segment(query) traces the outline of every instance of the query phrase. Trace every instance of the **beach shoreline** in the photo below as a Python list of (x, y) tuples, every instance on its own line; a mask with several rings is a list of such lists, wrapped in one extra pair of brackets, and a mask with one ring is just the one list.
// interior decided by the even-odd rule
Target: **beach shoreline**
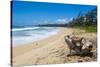
[[(74, 58), (72, 61), (67, 60), (70, 59), (65, 56), (67, 55), (69, 51), (67, 50), (69, 50), (67, 45), (64, 40), (64, 36), (72, 34), (72, 33), (78, 31), (78, 32), (80, 31), (75, 29), (69, 28), (59, 28), (60, 30), (58, 33), (47, 38), (41, 40), (35, 41), (31, 43), (28, 44), (15, 47), (11, 48), (13, 49), (12, 56), (13, 65), (30, 65), (45, 64), (53, 64), (64, 63), (75, 62)], [(93, 38), (97, 36), (96, 35), (95, 33), (92, 34), (88, 34), (84, 33), (86, 34), (82, 36), (86, 37), (87, 35), (91, 36), (92, 35)], [(79, 35), (77, 36), (81, 36), (83, 35)]]
[(60, 30), (58, 29), (55, 27), (56, 28), (50, 27), (26, 27), (24, 28), (13, 28), (12, 35), (12, 41), (13, 47), (14, 47), (27, 44), (31, 43), (35, 41), (38, 41), (49, 37), (53, 35), (58, 34), (56, 33)]
[[(12, 48), (14, 49), (21, 48), (25, 46), (28, 46), (26, 47), (30, 46), (30, 48), (32, 44), (33, 47), (39, 45), (40, 46), (44, 44), (47, 44), (47, 42), (51, 43), (49, 42), (55, 41), (56, 38), (54, 37), (61, 35), (63, 32), (60, 31), (66, 31), (64, 30), (68, 31), (67, 30), (66, 28), (59, 28), (59, 31), (55, 34), (46, 38), (41, 39), (36, 41), (31, 42), (27, 44), (19, 45)], [(66, 35), (66, 34), (65, 33), (65, 35)], [(58, 36), (58, 38), (59, 38), (59, 37)], [(51, 40), (52, 39), (54, 40)], [(12, 45), (13, 45), (13, 44), (12, 43)], [(17, 50), (16, 49), (16, 51), (17, 51)]]

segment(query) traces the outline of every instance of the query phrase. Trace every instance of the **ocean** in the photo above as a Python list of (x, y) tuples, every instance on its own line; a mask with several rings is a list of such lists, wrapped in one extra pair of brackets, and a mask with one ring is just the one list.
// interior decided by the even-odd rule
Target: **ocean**
[(13, 47), (22, 45), (30, 43), (36, 41), (46, 38), (55, 34), (57, 34), (58, 30), (56, 27), (14, 27), (16, 28), (12, 28), (11, 32), (12, 30), (12, 41)]

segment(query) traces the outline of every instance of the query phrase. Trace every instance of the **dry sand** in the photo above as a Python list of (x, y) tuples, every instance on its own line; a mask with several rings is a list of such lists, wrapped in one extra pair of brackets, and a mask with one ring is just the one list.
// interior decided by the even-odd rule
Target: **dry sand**
[(59, 30), (58, 34), (51, 36), (42, 40), (36, 41), (32, 43), (19, 46), (13, 48), (13, 54), (12, 52), (13, 58), (12, 56), (13, 65), (30, 65), (45, 64), (53, 64), (64, 63), (77, 62), (82, 60), (82, 62), (84, 58), (85, 59), (84, 62), (85, 60), (88, 61), (87, 59), (90, 59), (90, 61), (93, 61), (97, 59), (95, 58), (93, 59), (92, 57), (92, 59), (89, 57), (83, 57), (85, 58), (77, 56), (67, 57), (67, 55), (69, 52), (69, 50), (66, 43), (65, 44), (64, 37), (65, 35), (74, 34), (79, 36), (90, 37), (91, 39), (91, 35), (93, 39), (96, 38), (96, 33), (84, 33), (84, 31), (76, 30), (78, 29), (66, 28), (60, 28), (60, 32)]

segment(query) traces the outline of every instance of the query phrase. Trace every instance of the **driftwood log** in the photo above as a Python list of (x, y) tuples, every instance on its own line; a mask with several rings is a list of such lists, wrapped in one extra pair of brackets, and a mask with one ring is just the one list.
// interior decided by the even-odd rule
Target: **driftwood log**
[(91, 53), (93, 46), (92, 42), (91, 42), (87, 40), (83, 37), (79, 37), (67, 35), (67, 36), (64, 37), (65, 41), (66, 42), (68, 46), (70, 51), (69, 55), (78, 55), (82, 56), (83, 55), (87, 55)]

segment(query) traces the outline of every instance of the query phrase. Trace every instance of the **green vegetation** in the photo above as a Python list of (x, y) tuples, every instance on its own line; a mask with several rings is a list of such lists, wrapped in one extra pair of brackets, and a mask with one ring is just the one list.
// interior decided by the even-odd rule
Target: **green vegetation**
[(97, 27), (95, 26), (87, 26), (85, 27), (81, 27), (81, 29), (82, 29), (89, 33), (93, 32), (97, 32)]
[(72, 21), (69, 22), (68, 25), (70, 27), (80, 28), (85, 30), (87, 32), (97, 32), (97, 8), (93, 8), (95, 9), (89, 11), (85, 13), (80, 12), (77, 17), (73, 18)]

